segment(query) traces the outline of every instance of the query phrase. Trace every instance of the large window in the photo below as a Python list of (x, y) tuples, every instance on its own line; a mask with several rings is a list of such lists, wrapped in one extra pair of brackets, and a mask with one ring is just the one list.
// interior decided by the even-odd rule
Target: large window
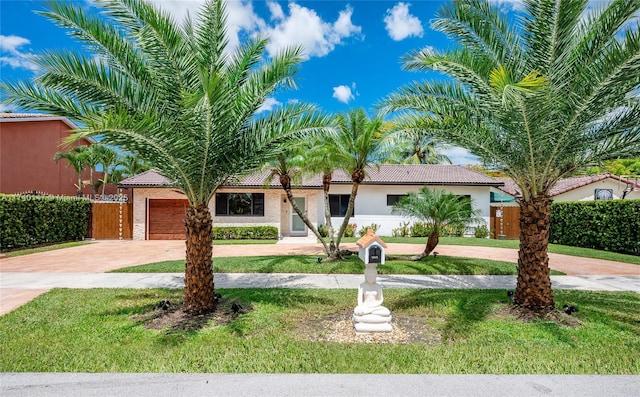
[(216, 193), (215, 200), (215, 212), (216, 216), (264, 216), (264, 193)]
[[(329, 195), (329, 199), (330, 209), (331, 216), (345, 216), (347, 209), (349, 201), (350, 195)], [(354, 208), (354, 215), (355, 213), (355, 206)]]
[(392, 206), (394, 205), (400, 201), (405, 197), (407, 197), (407, 195), (405, 194), (403, 195), (389, 194), (387, 196), (387, 206)]

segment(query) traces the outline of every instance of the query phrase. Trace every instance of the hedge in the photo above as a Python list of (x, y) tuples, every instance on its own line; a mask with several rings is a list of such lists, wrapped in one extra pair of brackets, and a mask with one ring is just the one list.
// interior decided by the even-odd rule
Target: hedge
[(79, 240), (86, 236), (89, 223), (90, 211), (90, 200), (82, 198), (69, 197), (12, 195), (0, 194), (0, 249), (4, 250), (28, 247), (40, 244)]
[(634, 255), (640, 255), (640, 200), (614, 200), (610, 201), (603, 201), (556, 203), (552, 205), (549, 242), (558, 244), (604, 250)]
[(224, 226), (220, 227), (212, 227), (213, 240), (238, 240), (245, 239), (268, 240), (277, 240), (279, 236), (278, 233), (278, 228), (273, 226), (242, 226), (238, 227), (230, 226)]

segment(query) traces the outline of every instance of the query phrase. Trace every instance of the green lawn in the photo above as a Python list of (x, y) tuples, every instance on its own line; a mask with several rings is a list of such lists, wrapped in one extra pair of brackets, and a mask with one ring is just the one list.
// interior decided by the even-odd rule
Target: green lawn
[(276, 244), (278, 240), (266, 240), (244, 239), (239, 239), (237, 240), (213, 240), (213, 245), (238, 245), (259, 244)]
[[(607, 260), (616, 261), (640, 265), (640, 256), (629, 255), (586, 248), (566, 246), (555, 244), (549, 244), (548, 252), (553, 253)], [(519, 248), (519, 240), (513, 240), (484, 239), (468, 237), (441, 237), (438, 244), (446, 245), (478, 246), (517, 249)], [(391, 243), (426, 244), (426, 238), (398, 237), (380, 237), (387, 243)], [(342, 242), (355, 242), (358, 238), (346, 238)]]
[(385, 305), (392, 310), (394, 321), (410, 318), (430, 343), (390, 344), (344, 344), (326, 341), (332, 332), (331, 321), (348, 318), (355, 305), (355, 290), (277, 289), (219, 290), (225, 300), (241, 302), (248, 311), (225, 325), (208, 324), (199, 330), (182, 331), (174, 329), (154, 330), (146, 329), (142, 320), (131, 315), (147, 312), (161, 299), (180, 300), (181, 290), (135, 290), (113, 289), (73, 290), (55, 289), (14, 311), (0, 317), (0, 372), (138, 372), (281, 373), (353, 373), (534, 374), (640, 374), (640, 295), (633, 293), (607, 293), (576, 291), (555, 291), (558, 305), (566, 303), (578, 306), (577, 319), (583, 324), (572, 329), (546, 320), (526, 323), (493, 311), (507, 303), (505, 291), (477, 290), (385, 290)]
[[(287, 255), (285, 256), (227, 257), (213, 259), (214, 272), (223, 273), (304, 273), (327, 274), (358, 274), (364, 272), (364, 265), (360, 259), (354, 255), (343, 261), (336, 261), (324, 263), (317, 263), (317, 256)], [(517, 274), (515, 263), (480, 259), (441, 256), (426, 258), (419, 262), (412, 261), (405, 257), (397, 257), (388, 257), (385, 264), (378, 267), (378, 274), (416, 274), (431, 275), (435, 274), (478, 275), (510, 275)], [(179, 273), (185, 271), (185, 260), (180, 260), (161, 262), (115, 270), (113, 272), (143, 272)], [(564, 274), (553, 270), (551, 274)]]
[(18, 250), (5, 253), (5, 257), (9, 258), (19, 256), (49, 251), (79, 246), (84, 245), (92, 243), (88, 241), (75, 241), (73, 242), (68, 242), (64, 243), (41, 246), (33, 248)]

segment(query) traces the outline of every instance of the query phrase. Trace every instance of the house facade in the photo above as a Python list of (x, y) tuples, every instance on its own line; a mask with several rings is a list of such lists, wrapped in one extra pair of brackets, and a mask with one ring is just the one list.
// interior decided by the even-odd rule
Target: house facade
[[(52, 159), (56, 153), (67, 149), (61, 144), (77, 126), (65, 117), (37, 114), (0, 113), (0, 193), (12, 194), (36, 191), (53, 195), (76, 196), (77, 192), (75, 185), (78, 179), (74, 169), (67, 166), (66, 160), (62, 160), (57, 163)], [(90, 140), (83, 139), (69, 146), (86, 145), (91, 145)], [(89, 174), (87, 170), (82, 179), (89, 179)], [(90, 188), (86, 187), (86, 193), (90, 193)]]
[[(398, 227), (400, 222), (409, 220), (392, 213), (393, 204), (409, 192), (416, 192), (424, 185), (471, 198), (475, 207), (488, 224), (490, 215), (490, 189), (503, 185), (498, 180), (460, 166), (446, 165), (383, 165), (367, 169), (367, 177), (360, 187), (355, 201), (354, 214), (350, 221), (359, 229), (375, 223), (379, 226), (378, 235), (392, 235), (392, 229)], [(309, 236), (307, 228), (292, 208), (277, 179), (273, 178), (267, 183), (269, 172), (250, 175), (220, 188), (209, 204), (214, 224), (218, 226), (276, 226), (282, 236)], [(178, 190), (171, 187), (171, 182), (154, 169), (120, 182), (119, 187), (132, 189), (133, 203), (133, 238), (138, 240), (149, 239), (184, 239), (184, 216), (187, 205), (185, 196)], [(320, 175), (302, 181), (292, 190), (297, 205), (307, 213), (310, 221), (316, 226), (325, 223), (325, 206)], [(343, 220), (351, 190), (351, 178), (342, 171), (336, 171), (333, 175), (329, 198), (333, 226), (338, 227)]]
[[(53, 195), (76, 196), (78, 192), (76, 186), (78, 182), (78, 177), (75, 171), (64, 158), (55, 163), (54, 156), (57, 152), (66, 151), (75, 146), (89, 146), (95, 141), (83, 138), (68, 145), (64, 142), (77, 127), (72, 121), (65, 117), (44, 114), (0, 113), (0, 193), (11, 194), (35, 192)], [(112, 194), (117, 193), (115, 187), (108, 185), (105, 194)], [(85, 170), (82, 175), (82, 181), (90, 180), (89, 170)], [(82, 190), (83, 194), (91, 195), (91, 186), (84, 186)], [(94, 172), (94, 181), (102, 177), (102, 172)]]
[[(554, 202), (567, 202), (624, 199), (640, 199), (640, 178), (626, 178), (606, 173), (604, 174), (572, 177), (559, 180), (551, 190), (550, 194)], [(505, 183), (503, 186), (491, 189), (491, 214), (490, 227), (495, 238), (515, 239), (519, 237), (519, 207), (515, 200), (520, 194), (517, 187), (510, 178), (495, 178)]]

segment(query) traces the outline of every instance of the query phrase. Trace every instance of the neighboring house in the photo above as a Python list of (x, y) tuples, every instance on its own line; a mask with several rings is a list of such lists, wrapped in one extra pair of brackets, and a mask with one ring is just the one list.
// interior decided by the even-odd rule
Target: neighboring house
[[(620, 199), (640, 199), (640, 178), (625, 178), (606, 173), (595, 175), (571, 177), (559, 180), (551, 190), (550, 194), (554, 202), (586, 201)], [(519, 235), (519, 207), (515, 200), (520, 194), (516, 185), (510, 178), (496, 178), (505, 184), (501, 187), (491, 189), (491, 215), (490, 228), (494, 233), (496, 238), (516, 239)]]
[[(490, 189), (501, 186), (503, 182), (463, 167), (452, 165), (383, 165), (367, 169), (368, 176), (360, 186), (355, 204), (354, 215), (349, 222), (358, 225), (358, 229), (374, 223), (380, 225), (379, 235), (390, 235), (404, 218), (391, 214), (392, 205), (409, 192), (417, 192), (420, 187), (427, 185), (436, 189), (442, 189), (458, 195), (471, 197), (481, 216), (488, 222)], [(253, 174), (221, 187), (209, 204), (215, 225), (270, 225), (278, 228), (282, 236), (307, 236), (309, 231), (292, 209), (277, 179), (273, 178), (268, 188), (264, 188), (269, 172)], [(170, 181), (153, 169), (120, 182), (119, 187), (132, 188), (133, 202), (133, 238), (138, 240), (147, 239), (173, 239), (184, 238), (184, 217), (187, 204), (184, 195), (170, 185)], [(324, 200), (320, 175), (303, 181), (292, 191), (299, 207), (305, 209), (313, 225), (324, 224)], [(333, 176), (329, 199), (334, 227), (339, 227), (345, 213), (351, 188), (351, 178), (342, 171), (336, 171)]]
[[(57, 152), (66, 151), (73, 146), (83, 145), (88, 146), (94, 142), (89, 139), (82, 139), (69, 145), (64, 145), (63, 142), (77, 126), (65, 117), (42, 114), (0, 113), (0, 193), (22, 193), (35, 191), (53, 195), (77, 196), (76, 186), (78, 178), (76, 173), (64, 158), (56, 163), (53, 159)], [(85, 170), (83, 174), (83, 180), (89, 180), (89, 171)], [(87, 185), (82, 191), (86, 194), (91, 194), (91, 188)], [(101, 178), (101, 173), (94, 173), (94, 180)], [(114, 193), (116, 188), (112, 188), (106, 193)]]

